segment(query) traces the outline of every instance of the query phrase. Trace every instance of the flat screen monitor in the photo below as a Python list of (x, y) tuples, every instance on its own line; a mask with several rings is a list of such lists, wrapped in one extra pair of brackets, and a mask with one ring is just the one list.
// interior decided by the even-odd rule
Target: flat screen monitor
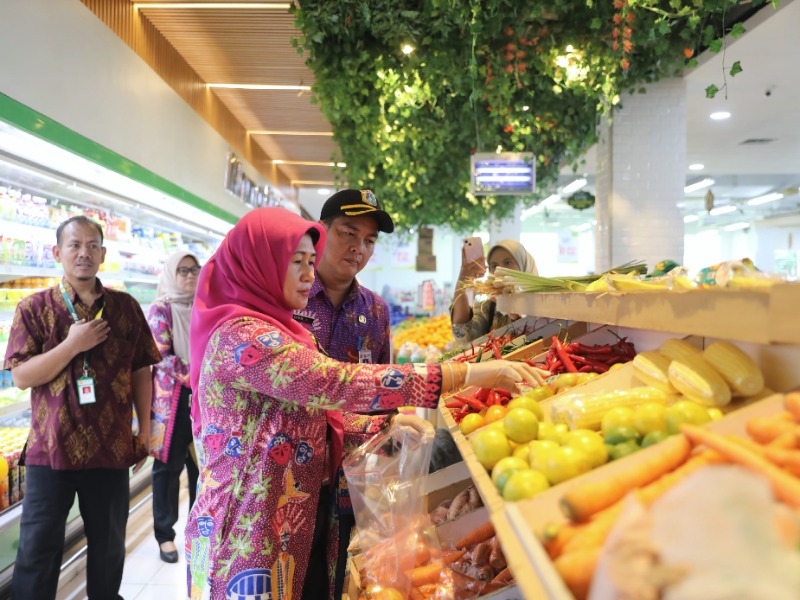
[(476, 153), (471, 156), (471, 187), (473, 195), (526, 195), (533, 194), (535, 190), (535, 158), (533, 153)]

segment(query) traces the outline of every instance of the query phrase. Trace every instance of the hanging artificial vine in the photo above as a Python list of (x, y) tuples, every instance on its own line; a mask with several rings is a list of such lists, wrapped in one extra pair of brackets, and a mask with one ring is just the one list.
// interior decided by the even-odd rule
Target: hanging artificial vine
[[(450, 224), (455, 230), (475, 230), (490, 216), (501, 219), (510, 215), (521, 198), (505, 196), (474, 196), (469, 193), (469, 158), (473, 152), (535, 152), (538, 188), (551, 190), (563, 165), (574, 165), (596, 140), (597, 119), (610, 113), (625, 92), (644, 92), (648, 83), (679, 74), (702, 48), (722, 49), (722, 35), (731, 29), (721, 19), (739, 0), (555, 0), (545, 3), (531, 0), (303, 0), (293, 10), (302, 36), (294, 41), (315, 75), (314, 96), (332, 126), (346, 169), (344, 175), (350, 186), (369, 187), (379, 195), (400, 227)], [(408, 56), (400, 50), (406, 43), (415, 49)], [(731, 33), (738, 35), (745, 30), (738, 22)], [(730, 70), (731, 77), (742, 68), (737, 61)]]

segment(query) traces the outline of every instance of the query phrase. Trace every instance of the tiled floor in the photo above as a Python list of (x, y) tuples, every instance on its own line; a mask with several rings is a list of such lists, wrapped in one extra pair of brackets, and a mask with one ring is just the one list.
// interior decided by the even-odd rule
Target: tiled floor
[[(183, 554), (184, 542), (184, 530), (188, 509), (188, 492), (186, 488), (184, 473), (181, 484), (181, 492), (179, 520), (175, 527), (176, 535), (175, 543), (179, 553), (179, 561), (175, 564), (167, 564), (160, 560), (157, 543), (153, 535), (152, 506), (151, 501), (147, 501), (129, 520), (127, 528), (127, 552), (120, 594), (126, 600), (174, 600), (186, 598), (186, 562)], [(77, 566), (69, 573), (62, 573), (57, 600), (86, 600), (86, 575), (84, 566)]]

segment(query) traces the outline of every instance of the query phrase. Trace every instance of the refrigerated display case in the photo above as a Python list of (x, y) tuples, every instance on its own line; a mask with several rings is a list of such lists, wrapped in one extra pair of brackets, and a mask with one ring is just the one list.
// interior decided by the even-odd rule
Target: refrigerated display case
[[(83, 214), (96, 220), (104, 228), (106, 259), (98, 275), (105, 286), (127, 291), (137, 299), (145, 312), (155, 297), (158, 276), (164, 259), (175, 250), (186, 247), (205, 263), (235, 219), (231, 215), (225, 220), (216, 215), (208, 215), (195, 208), (45, 142), (4, 122), (0, 113), (0, 351), (5, 355), (8, 332), (17, 303), (27, 295), (55, 284), (63, 274), (53, 255), (57, 224), (74, 215)], [(20, 501), (24, 494), (24, 468), (17, 464), (30, 424), (30, 394), (14, 387), (10, 372), (3, 371), (0, 378), (0, 538), (0, 598), (7, 594), (19, 537)], [(84, 537), (76, 500), (68, 519), (65, 548)], [(131, 479), (131, 499), (151, 484), (148, 465)], [(38, 153), (48, 156), (41, 164), (31, 159)], [(3, 477), (3, 460), (9, 472)]]

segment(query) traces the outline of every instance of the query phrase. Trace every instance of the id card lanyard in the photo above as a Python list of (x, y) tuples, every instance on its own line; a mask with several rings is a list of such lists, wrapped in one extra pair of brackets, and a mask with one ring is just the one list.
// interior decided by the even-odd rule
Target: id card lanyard
[[(79, 404), (84, 405), (96, 403), (95, 386), (94, 378), (89, 376), (89, 358), (90, 350), (83, 353), (83, 377), (78, 378), (76, 383), (77, 385)], [(62, 282), (59, 282), (59, 288), (63, 298), (72, 318), (74, 323), (78, 323), (80, 319), (70, 298)], [(94, 319), (100, 319), (103, 312), (103, 307), (101, 307)]]

